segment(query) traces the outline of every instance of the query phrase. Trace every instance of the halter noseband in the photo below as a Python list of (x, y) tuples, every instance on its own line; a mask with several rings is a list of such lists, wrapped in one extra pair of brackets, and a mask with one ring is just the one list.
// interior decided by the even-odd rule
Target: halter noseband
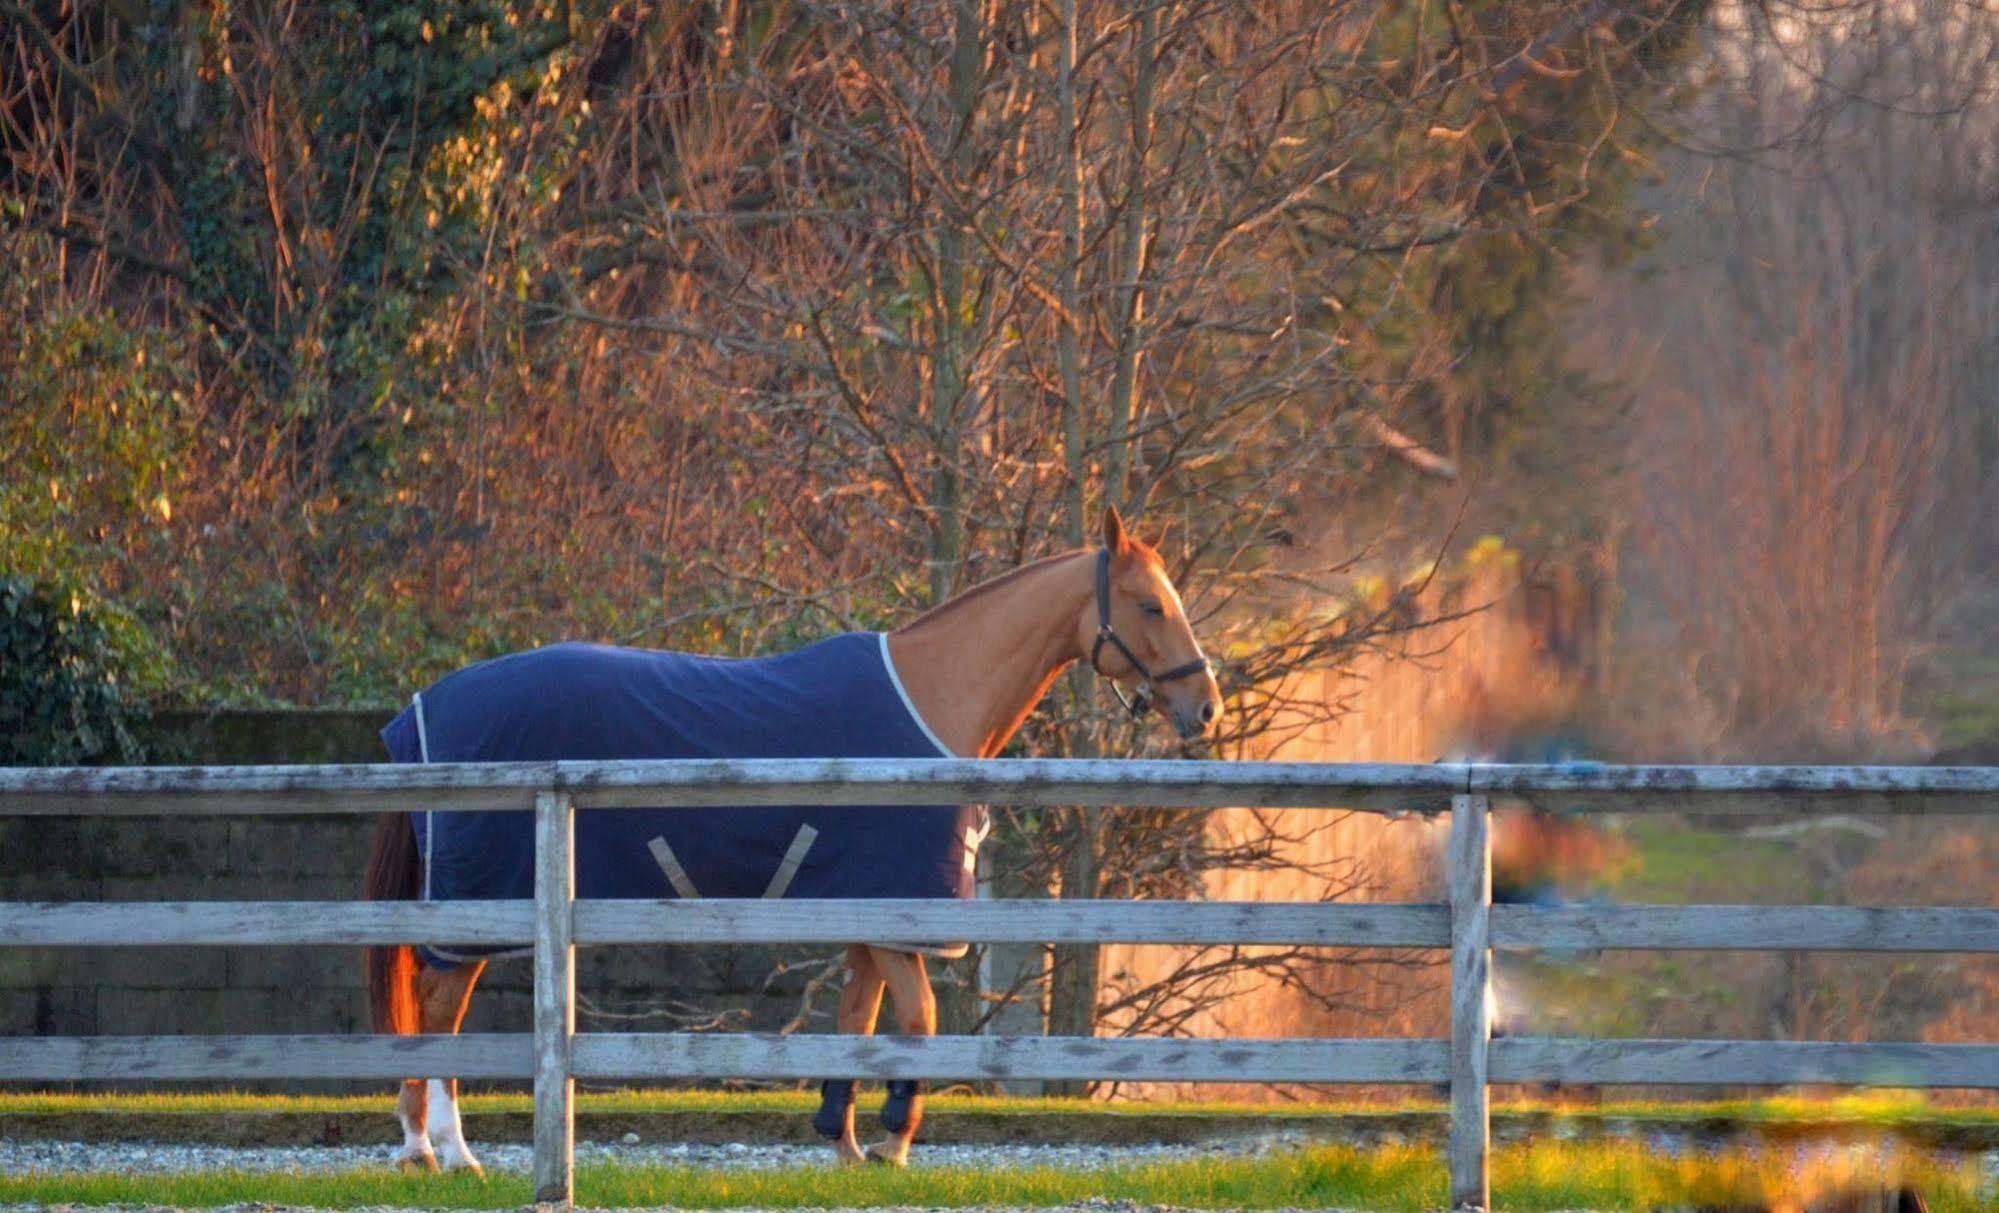
[[(1099, 550), (1095, 579), (1099, 626), (1091, 653), (1091, 667), (1109, 682), (1114, 693), (1133, 718), (1141, 718), (1151, 705), (1151, 695), (1157, 685), (1209, 671), (1209, 663), (1203, 656), (1156, 675), (1152, 674), (1146, 666), (1116, 634), (1111, 622), (1109, 569), (1112, 555), (1107, 547)], [(1128, 698), (1115, 680), (1101, 669), (1099, 658), (1105, 643), (1112, 645), (1132, 666), (1140, 680), (1133, 695)]]

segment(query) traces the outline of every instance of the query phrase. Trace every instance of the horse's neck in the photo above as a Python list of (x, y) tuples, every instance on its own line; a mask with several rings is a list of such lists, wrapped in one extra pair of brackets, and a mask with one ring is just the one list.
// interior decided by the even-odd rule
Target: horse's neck
[(941, 741), (958, 756), (989, 757), (998, 754), (1064, 668), (1078, 658), (1078, 623), (1094, 592), (1092, 553), (1085, 551), (1052, 558), (976, 588), (889, 635), (890, 654), (911, 701)]

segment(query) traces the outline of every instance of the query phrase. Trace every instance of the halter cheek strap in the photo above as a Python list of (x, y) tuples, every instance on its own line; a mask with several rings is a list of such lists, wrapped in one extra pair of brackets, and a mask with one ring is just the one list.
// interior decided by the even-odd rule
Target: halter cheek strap
[[(1111, 623), (1110, 592), (1110, 572), (1111, 552), (1103, 547), (1098, 554), (1095, 579), (1099, 626), (1091, 654), (1091, 667), (1109, 682), (1114, 693), (1133, 718), (1141, 718), (1151, 705), (1151, 696), (1157, 685), (1209, 671), (1210, 665), (1203, 656), (1155, 675), (1146, 666), (1116, 634)], [(1140, 678), (1134, 693), (1128, 698), (1116, 680), (1102, 670), (1099, 659), (1103, 648), (1108, 642), (1128, 661)]]

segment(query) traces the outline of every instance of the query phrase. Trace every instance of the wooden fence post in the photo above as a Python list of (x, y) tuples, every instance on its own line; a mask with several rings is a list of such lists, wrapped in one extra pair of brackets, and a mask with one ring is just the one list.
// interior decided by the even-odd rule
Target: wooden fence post
[(1489, 1094), (1487, 1084), (1491, 1005), (1489, 931), (1491, 896), (1491, 859), (1488, 798), (1482, 795), (1456, 795), (1453, 802), (1447, 876), (1451, 916), (1452, 959), (1451, 1112), (1449, 1150), (1452, 1209), (1489, 1209)]
[(536, 1207), (565, 1212), (573, 1206), (573, 1080), (571, 1076), (571, 1054), (574, 1025), (573, 903), (575, 898), (574, 813), (570, 795), (546, 790), (537, 794), (535, 832), (534, 1058), (533, 1187)]

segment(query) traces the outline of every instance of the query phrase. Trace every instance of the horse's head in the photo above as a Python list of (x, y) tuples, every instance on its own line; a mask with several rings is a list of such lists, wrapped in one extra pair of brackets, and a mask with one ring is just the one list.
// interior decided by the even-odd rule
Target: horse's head
[(1104, 515), (1095, 600), (1078, 623), (1083, 652), (1088, 653), (1093, 666), (1118, 687), (1133, 686), (1131, 697), (1119, 692), (1136, 717), (1155, 705), (1186, 740), (1205, 734), (1222, 712), (1219, 688), (1192, 630), (1181, 601), (1156, 550), (1128, 535), (1115, 508), (1109, 508)]

